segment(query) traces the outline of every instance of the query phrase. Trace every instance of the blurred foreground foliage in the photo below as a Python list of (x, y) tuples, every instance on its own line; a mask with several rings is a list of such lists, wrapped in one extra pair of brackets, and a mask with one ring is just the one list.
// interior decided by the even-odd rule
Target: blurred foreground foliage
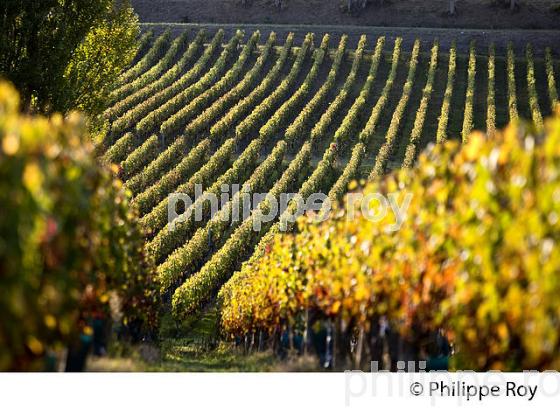
[(19, 96), (8, 83), (0, 83), (0, 246), (0, 370), (40, 370), (44, 368), (44, 357), (55, 354), (84, 335), (91, 334), (91, 320), (96, 317), (107, 317), (112, 310), (114, 320), (126, 327), (133, 327), (136, 332), (150, 332), (157, 324), (157, 293), (151, 283), (153, 264), (144, 256), (142, 235), (136, 224), (136, 216), (128, 206), (128, 198), (113, 170), (100, 166), (93, 154), (93, 147), (82, 116), (72, 113), (65, 119), (58, 113), (49, 118), (40, 116), (24, 116), (19, 113)]
[[(391, 211), (379, 223), (366, 218), (359, 206), (340, 208), (331, 219), (319, 224), (303, 217), (296, 233), (277, 236), (259, 258), (254, 258), (241, 269), (221, 291), (223, 329), (237, 337), (262, 331), (272, 334), (282, 328), (306, 327), (306, 318), (319, 315), (341, 326), (370, 332), (384, 318), (421, 352), (431, 334), (444, 331), (456, 347), (456, 368), (483, 370), (492, 369), (560, 369), (560, 112), (546, 122), (545, 132), (538, 133), (525, 124), (513, 124), (490, 139), (474, 132), (463, 146), (450, 142), (430, 148), (421, 155), (415, 168), (398, 170), (365, 186), (363, 193), (396, 194), (401, 205), (406, 192), (413, 194), (402, 228), (393, 232), (387, 228), (396, 221)], [(347, 218), (350, 212), (355, 212), (355, 218)]]

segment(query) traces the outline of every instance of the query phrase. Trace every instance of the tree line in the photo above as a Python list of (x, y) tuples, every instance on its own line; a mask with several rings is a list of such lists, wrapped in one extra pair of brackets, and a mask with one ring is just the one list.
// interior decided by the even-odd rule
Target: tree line
[[(359, 13), (369, 5), (375, 3), (379, 6), (383, 6), (391, 2), (384, 0), (333, 0), (339, 2), (342, 8), (351, 13)], [(501, 5), (505, 8), (507, 8), (512, 11), (518, 10), (520, 6), (519, 0), (491, 0), (491, 3)], [(455, 15), (457, 12), (457, 4), (461, 0), (442, 0), (442, 7), (447, 7), (447, 12), (451, 15)], [(287, 6), (290, 0), (274, 0), (273, 4), (275, 8), (280, 9)], [(250, 6), (253, 2), (253, 0), (241, 0), (241, 4), (244, 6)]]

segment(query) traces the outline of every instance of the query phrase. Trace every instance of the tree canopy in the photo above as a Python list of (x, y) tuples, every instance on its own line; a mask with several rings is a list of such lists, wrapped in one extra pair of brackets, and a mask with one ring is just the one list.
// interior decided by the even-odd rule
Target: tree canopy
[(66, 111), (79, 107), (90, 114), (98, 114), (100, 100), (115, 77), (134, 55), (138, 30), (138, 21), (127, 1), (109, 0), (4, 0), (0, 6), (0, 75), (14, 83), (22, 97), (23, 108), (41, 112)]

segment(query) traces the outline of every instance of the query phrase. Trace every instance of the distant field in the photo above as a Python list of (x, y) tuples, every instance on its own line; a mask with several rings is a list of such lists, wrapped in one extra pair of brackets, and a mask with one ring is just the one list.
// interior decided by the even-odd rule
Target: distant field
[(425, 40), (415, 42), (365, 36), (351, 43), (345, 35), (330, 39), (310, 34), (296, 41), (292, 35), (248, 32), (229, 36), (219, 29), (214, 33), (181, 32), (177, 30), (156, 35), (145, 34), (139, 55), (112, 93), (114, 105), (104, 113), (112, 128), (105, 142), (106, 158), (121, 165), (121, 173), (143, 217), (141, 221), (149, 229), (148, 248), (158, 262), (158, 273), (162, 289), (176, 301), (186, 286), (197, 286), (195, 305), (203, 306), (252, 253), (264, 235), (278, 227), (271, 222), (260, 232), (249, 231), (245, 223), (229, 225), (208, 216), (202, 221), (189, 220), (172, 233), (167, 228), (167, 195), (176, 191), (191, 193), (194, 183), (201, 183), (207, 192), (219, 192), (221, 184), (252, 182), (253, 192), (300, 192), (304, 195), (320, 191), (339, 198), (351, 180), (379, 175), (399, 166), (411, 166), (420, 151), (429, 143), (465, 138), (473, 128), (491, 133), (517, 116), (540, 123), (550, 112), (559, 92), (555, 79), (560, 73), (559, 57), (548, 49), (533, 51), (529, 44), (509, 48), (506, 42), (495, 49), (473, 43), (465, 52), (457, 52), (447, 37), (445, 45)]
[(519, 10), (511, 12), (497, 1), (489, 0), (458, 0), (457, 5), (457, 14), (451, 17), (447, 14), (448, 0), (384, 0), (382, 7), (379, 0), (370, 0), (368, 7), (357, 15), (350, 15), (343, 9), (347, 1), (341, 0), (284, 0), (284, 6), (280, 11), (275, 7), (272, 0), (247, 0), (247, 6), (241, 6), (241, 0), (132, 0), (133, 5), (143, 22), (178, 22), (288, 24), (354, 25), (373, 26), (410, 27), (474, 28), (489, 29), (560, 29), (560, 10), (552, 9), (560, 5), (559, 0), (521, 0)]

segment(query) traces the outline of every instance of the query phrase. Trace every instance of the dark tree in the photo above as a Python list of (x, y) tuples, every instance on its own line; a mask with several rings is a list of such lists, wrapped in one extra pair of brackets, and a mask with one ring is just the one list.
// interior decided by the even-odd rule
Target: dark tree
[(91, 30), (97, 27), (113, 15), (117, 3), (127, 7), (127, 3), (111, 0), (1, 0), (0, 5), (0, 75), (13, 82), (20, 92), (24, 109), (31, 109), (42, 112), (63, 111), (74, 108), (68, 99), (65, 72), (76, 51)]

